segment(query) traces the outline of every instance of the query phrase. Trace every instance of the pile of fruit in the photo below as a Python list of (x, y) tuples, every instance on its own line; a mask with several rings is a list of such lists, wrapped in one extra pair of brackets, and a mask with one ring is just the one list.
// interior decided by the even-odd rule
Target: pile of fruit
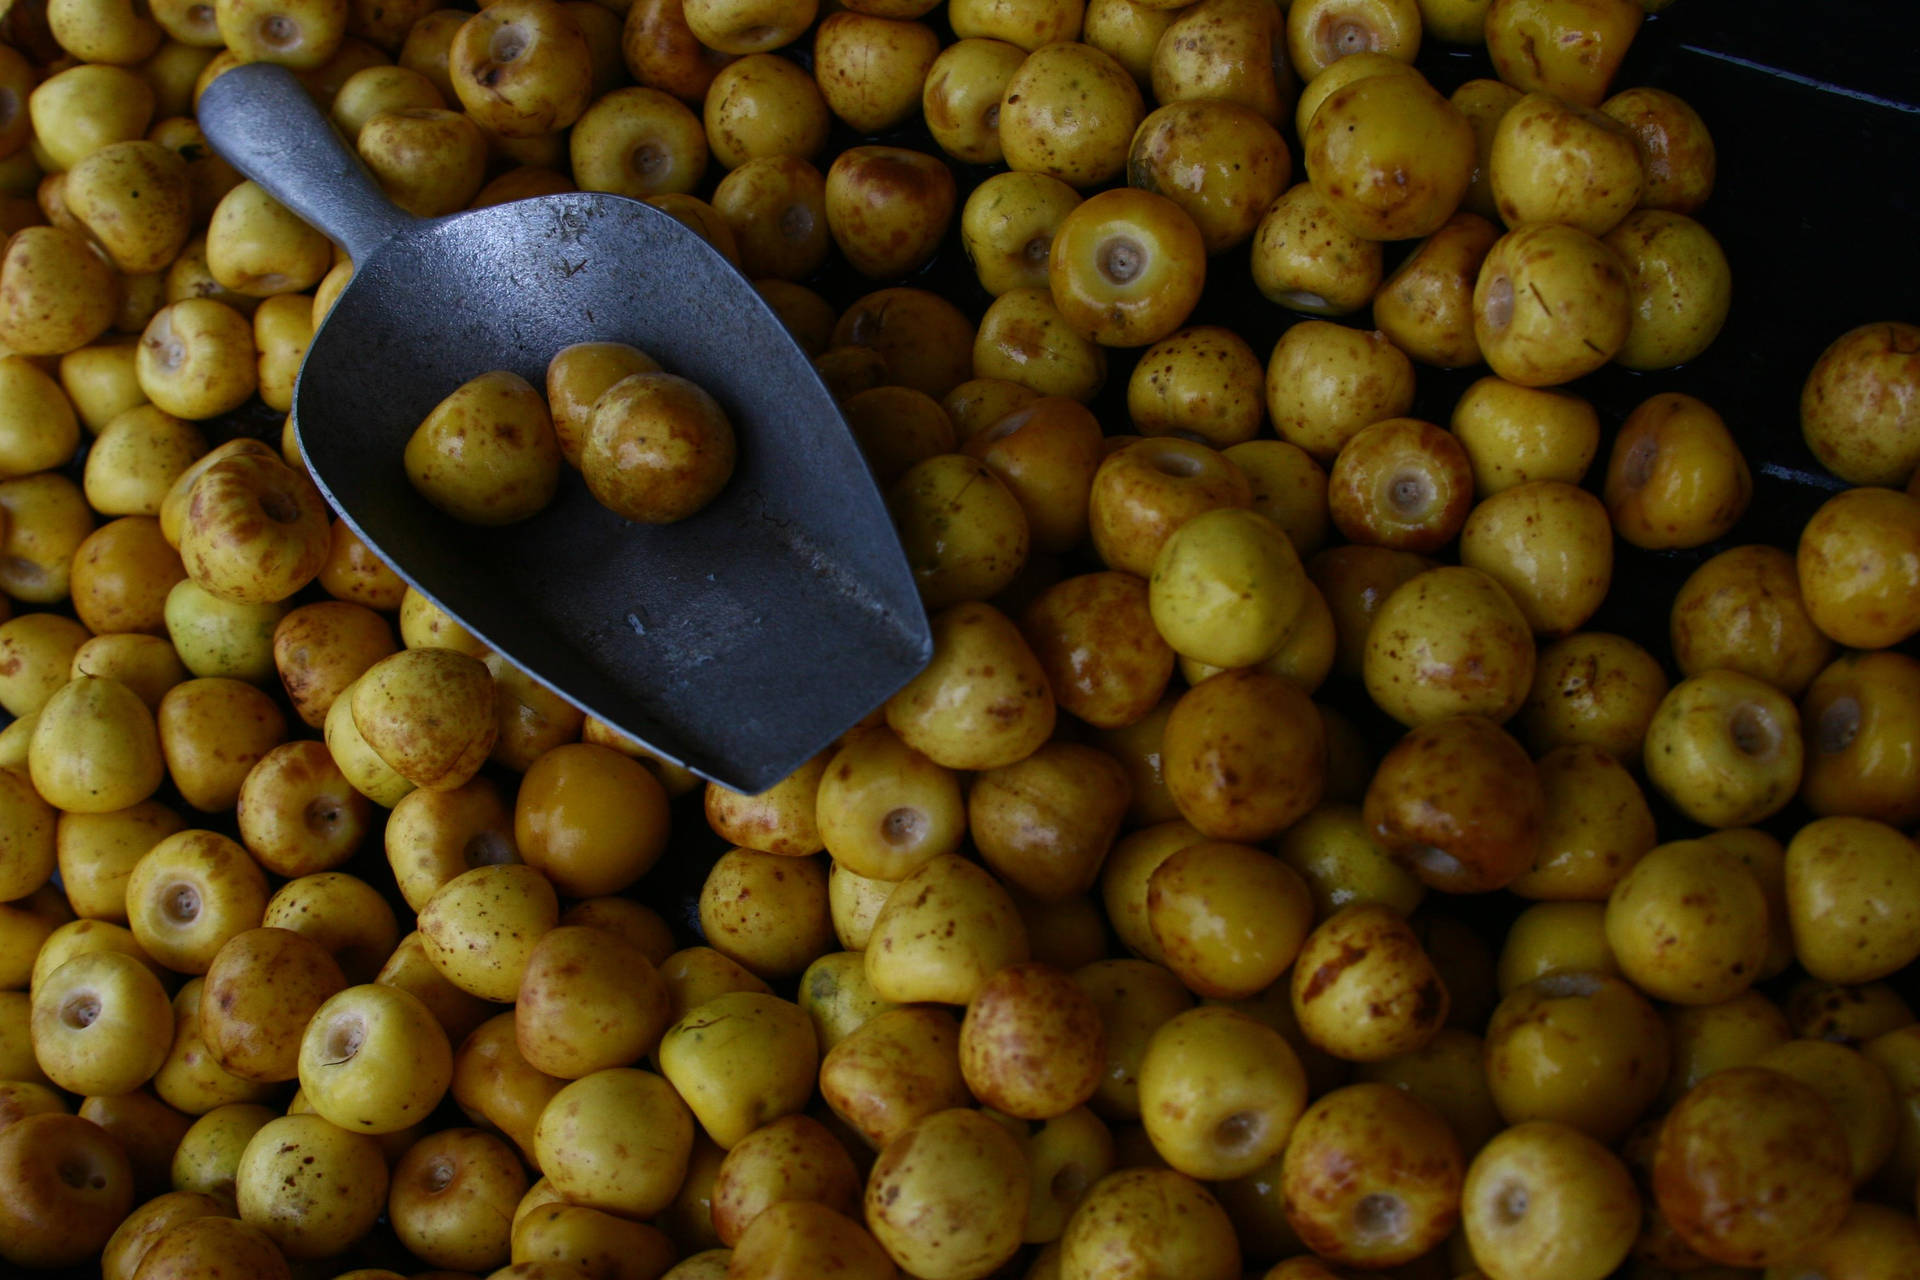
[(555, 496), (563, 463), (579, 467), (594, 498), (627, 520), (652, 524), (672, 523), (696, 513), (716, 496), (731, 477), (737, 445), (726, 412), (697, 383), (665, 371), (646, 352), (622, 342), (579, 342), (563, 348), (549, 363), (546, 395), (509, 370), (490, 370), (466, 381), (439, 402), (409, 437), (402, 456), (410, 484), (433, 505), (460, 522), (484, 526), (514, 524), (538, 514)]
[[(1735, 296), (1712, 223), (1716, 129), (1669, 87), (1613, 84), (1656, 0), (848, 0), (499, 0), (475, 12), (422, 0), (14, 0), (0, 12), (0, 775), (0, 1260), (110, 1278), (462, 1275), (590, 1280), (1264, 1280), (1920, 1277), (1920, 845), (1920, 328), (1892, 321), (1847, 329), (1806, 369), (1797, 422), (1835, 492), (1776, 545), (1732, 545), (1763, 462), (1710, 404), (1646, 379), (1621, 415), (1583, 394), (1612, 367), (1659, 372), (1708, 352)], [(653, 200), (750, 276), (834, 391), (888, 501), (933, 623), (932, 663), (832, 748), (759, 796), (709, 786), (565, 703), (420, 596), (328, 512), (282, 422), (302, 354), (354, 266), (204, 145), (192, 105), (215, 75), (252, 59), (292, 66), (395, 202), (422, 217), (580, 186)], [(491, 402), (538, 405), (559, 457), (590, 440), (601, 393), (655, 375), (612, 348), (561, 355), (545, 386), (459, 400), (462, 431), (486, 430)], [(1688, 576), (1632, 638), (1596, 627), (1649, 587), (1615, 569), (1684, 550)], [(427, 466), (462, 432), (422, 430), (423, 492), (458, 507)]]

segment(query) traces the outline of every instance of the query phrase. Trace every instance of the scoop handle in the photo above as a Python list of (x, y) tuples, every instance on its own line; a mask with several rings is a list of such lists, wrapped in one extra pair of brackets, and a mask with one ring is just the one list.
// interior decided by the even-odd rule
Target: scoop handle
[(257, 62), (237, 66), (215, 77), (203, 93), (197, 111), (200, 126), (212, 148), (294, 214), (325, 233), (359, 262), (415, 220), (389, 201), (292, 72), (276, 64)]

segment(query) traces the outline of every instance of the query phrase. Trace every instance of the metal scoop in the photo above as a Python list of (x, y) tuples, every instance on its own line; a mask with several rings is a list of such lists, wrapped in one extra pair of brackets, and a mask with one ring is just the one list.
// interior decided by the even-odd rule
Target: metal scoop
[[(348, 251), (357, 269), (308, 349), (293, 397), (294, 426), (315, 480), (349, 525), (411, 584), (498, 652), (566, 699), (702, 776), (744, 792), (770, 787), (895, 692), (929, 660), (931, 635), (908, 567), (873, 479), (835, 403), (799, 347), (746, 279), (674, 217), (632, 199), (597, 192), (541, 197), (435, 219), (415, 219), (392, 206), (289, 72), (253, 63), (221, 74), (205, 91), (197, 115), (210, 144), (236, 168)], [(437, 402), (466, 380), (489, 370), (508, 369), (543, 387), (546, 364), (561, 347), (584, 340), (624, 340), (710, 391), (730, 415), (740, 456), (726, 489), (705, 509), (676, 525), (632, 525), (601, 506), (570, 468), (551, 507), (515, 526), (479, 529), (446, 518), (411, 488), (401, 461), (406, 440)]]

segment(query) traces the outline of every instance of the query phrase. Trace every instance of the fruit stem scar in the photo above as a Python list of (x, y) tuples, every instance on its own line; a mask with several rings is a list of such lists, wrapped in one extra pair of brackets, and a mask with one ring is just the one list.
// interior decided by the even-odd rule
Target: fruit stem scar
[(1102, 243), (1098, 259), (1099, 271), (1114, 284), (1127, 284), (1133, 282), (1145, 268), (1146, 254), (1141, 245), (1129, 236), (1115, 236)]

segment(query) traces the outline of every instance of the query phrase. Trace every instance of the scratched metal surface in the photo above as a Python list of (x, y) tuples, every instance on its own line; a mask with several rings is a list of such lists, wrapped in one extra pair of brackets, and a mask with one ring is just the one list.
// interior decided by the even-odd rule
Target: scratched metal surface
[[(606, 195), (569, 195), (496, 207), (413, 228), (361, 267), (314, 341), (302, 373), (293, 413), (313, 471), (343, 515), (411, 581), (494, 647), (580, 705), (701, 773), (745, 790), (765, 789), (885, 698), (926, 660), (925, 621), (884, 507), (835, 405), (776, 317), (717, 254), (668, 215), (636, 202)], [(442, 396), (476, 373), (507, 368), (542, 386), (546, 363), (561, 346), (591, 339), (628, 341), (712, 391), (740, 435), (740, 464), (720, 498), (692, 518), (663, 528), (632, 524), (599, 506), (571, 468), (552, 507), (522, 524), (493, 530), (459, 525), (413, 494), (400, 463), (407, 436)]]

